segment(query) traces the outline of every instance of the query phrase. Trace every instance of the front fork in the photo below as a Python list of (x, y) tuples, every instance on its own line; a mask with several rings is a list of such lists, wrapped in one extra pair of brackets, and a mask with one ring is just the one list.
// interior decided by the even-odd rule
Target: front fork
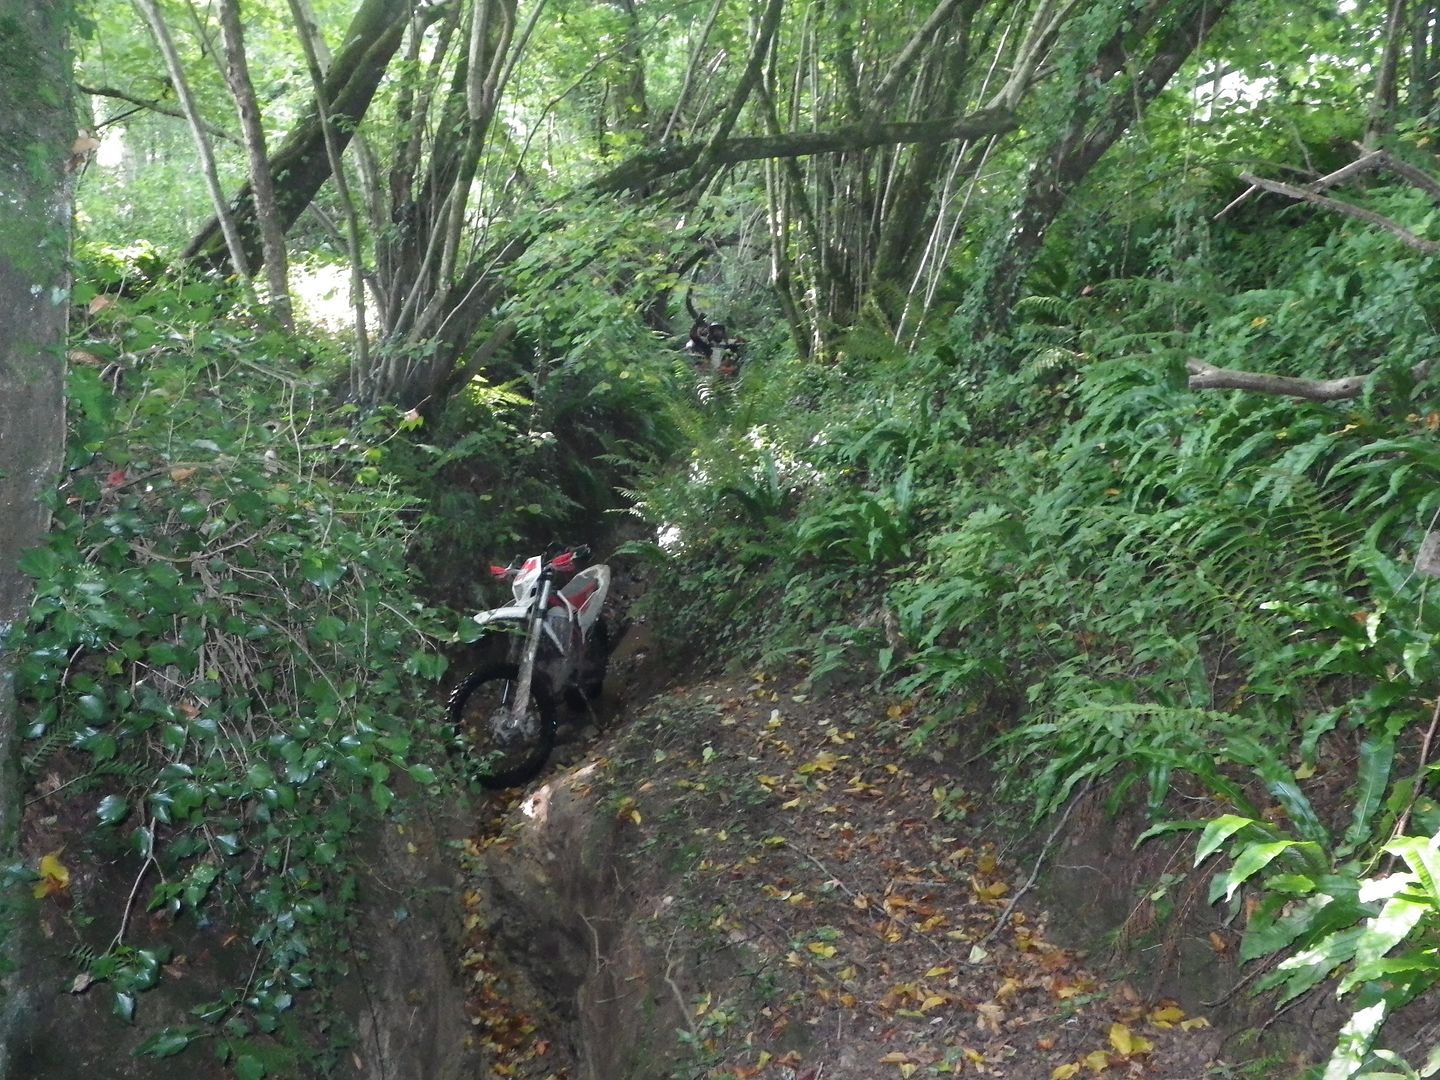
[(528, 708), (536, 661), (543, 631), (544, 616), (548, 608), (553, 588), (551, 580), (546, 575), (539, 584), (540, 592), (530, 617), (524, 648), (521, 657), (514, 699), (511, 703), (511, 722), (524, 731), (524, 718)]

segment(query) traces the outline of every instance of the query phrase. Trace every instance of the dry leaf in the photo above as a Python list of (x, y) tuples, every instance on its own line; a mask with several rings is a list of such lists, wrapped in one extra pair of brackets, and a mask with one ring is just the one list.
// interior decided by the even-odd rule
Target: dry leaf
[(1184, 1011), (1173, 1005), (1157, 1007), (1149, 1016), (1149, 1020), (1157, 1026), (1166, 1027), (1180, 1022), (1185, 1019)]
[(46, 854), (41, 858), (39, 866), (40, 879), (34, 887), (33, 894), (36, 899), (42, 899), (54, 893), (66, 890), (70, 882), (70, 872), (60, 861), (59, 856), (62, 849)]
[(1081, 1070), (1081, 1065), (1077, 1063), (1070, 1063), (1056, 1067), (1051, 1074), (1051, 1080), (1071, 1080), (1079, 1074)]
[(996, 1034), (1000, 1032), (1001, 1024), (1005, 1016), (1004, 1010), (999, 1006), (992, 1003), (981, 1003), (976, 1005), (977, 1023), (981, 1029)]

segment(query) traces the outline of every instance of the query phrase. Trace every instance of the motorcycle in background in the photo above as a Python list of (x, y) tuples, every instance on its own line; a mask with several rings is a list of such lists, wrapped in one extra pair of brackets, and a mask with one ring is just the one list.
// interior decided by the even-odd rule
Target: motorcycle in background
[(553, 557), (533, 556), (490, 568), (491, 575), (512, 583), (513, 603), (477, 613), (474, 618), (488, 633), (501, 632), (508, 638), (504, 656), (479, 668), (453, 690), (449, 703), (449, 715), (459, 750), (472, 765), (481, 784), (488, 788), (514, 787), (540, 772), (554, 745), (560, 701), (565, 700), (582, 707), (601, 695), (609, 653), (608, 631), (602, 613), (612, 577), (608, 565), (598, 563), (577, 571), (577, 564), (590, 556), (588, 547), (568, 547)]

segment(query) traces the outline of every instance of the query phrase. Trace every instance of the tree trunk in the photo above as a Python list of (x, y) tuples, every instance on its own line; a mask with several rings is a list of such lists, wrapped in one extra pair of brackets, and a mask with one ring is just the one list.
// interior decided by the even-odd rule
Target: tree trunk
[[(976, 341), (1004, 332), (1024, 278), (1049, 229), (1069, 199), (1105, 153), (1143, 113), (1225, 13), (1231, 0), (1153, 0), (1144, 17), (1159, 36), (1145, 56), (1147, 42), (1126, 21), (1100, 53), (1088, 76), (1089, 89), (1080, 91), (1069, 121), (1030, 168), (1019, 209), (1006, 223), (1004, 233), (990, 247), (991, 272), (966, 312)], [(1137, 66), (1140, 70), (1128, 84), (1116, 83)]]
[(242, 242), (219, 180), (216, 164), (204, 121), (191, 92), (187, 78), (167, 26), (154, 0), (134, 0), (135, 5), (149, 25), (166, 66), (167, 73), (189, 123), (208, 192), (216, 212), (216, 220), (222, 234), (234, 270), (243, 279), (249, 278), (250, 270)]
[[(344, 43), (326, 75), (325, 84), (329, 113), (343, 150), (372, 101), (390, 61), (402, 41), (409, 14), (409, 0), (364, 0), (352, 21)], [(270, 159), (271, 174), (276, 180), (277, 205), (282, 226), (288, 230), (309, 205), (330, 174), (324, 129), (314, 108), (302, 118)], [(258, 267), (263, 260), (252, 189), (247, 184), (236, 197), (234, 215), (249, 265)], [(182, 257), (221, 266), (226, 260), (219, 222), (213, 219), (188, 243)]]
[[(24, 621), (31, 600), (32, 584), (18, 567), (20, 555), (43, 540), (50, 521), (44, 497), (54, 489), (64, 450), (64, 345), (67, 311), (71, 200), (68, 176), (75, 133), (70, 58), (64, 42), (67, 4), (48, 0), (0, 0), (0, 175), (6, 178), (6, 198), (0, 200), (0, 861), (15, 861), (21, 803), (16, 764), (17, 704), (13, 696), (14, 656), (7, 639)], [(24, 984), (33, 937), (23, 893), (11, 893), (7, 884), (0, 909), (0, 1076), (21, 1074), (37, 990)]]
[(288, 283), (288, 260), (285, 243), (285, 231), (279, 219), (260, 110), (248, 69), (238, 0), (220, 0), (219, 9), (227, 61), (226, 76), (242, 127), (262, 244), (271, 309), (278, 323), (288, 331), (293, 331), (293, 315)]

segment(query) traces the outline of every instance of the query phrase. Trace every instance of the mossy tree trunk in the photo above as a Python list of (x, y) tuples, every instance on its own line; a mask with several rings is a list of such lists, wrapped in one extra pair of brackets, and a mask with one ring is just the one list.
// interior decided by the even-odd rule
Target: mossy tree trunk
[[(15, 656), (9, 644), (13, 630), (23, 622), (31, 599), (31, 582), (19, 569), (19, 557), (42, 540), (50, 522), (44, 495), (53, 489), (62, 460), (64, 428), (64, 344), (68, 298), (67, 262), (71, 220), (70, 157), (77, 135), (72, 105), (72, 73), (64, 36), (70, 8), (63, 0), (0, 0), (0, 771), (0, 863), (9, 864), (16, 858), (21, 801), (15, 760), (18, 711), (13, 692)], [(0, 885), (0, 1076), (13, 1075), (29, 1026), (29, 1001), (21, 980), (31, 934), (23, 889)]]

